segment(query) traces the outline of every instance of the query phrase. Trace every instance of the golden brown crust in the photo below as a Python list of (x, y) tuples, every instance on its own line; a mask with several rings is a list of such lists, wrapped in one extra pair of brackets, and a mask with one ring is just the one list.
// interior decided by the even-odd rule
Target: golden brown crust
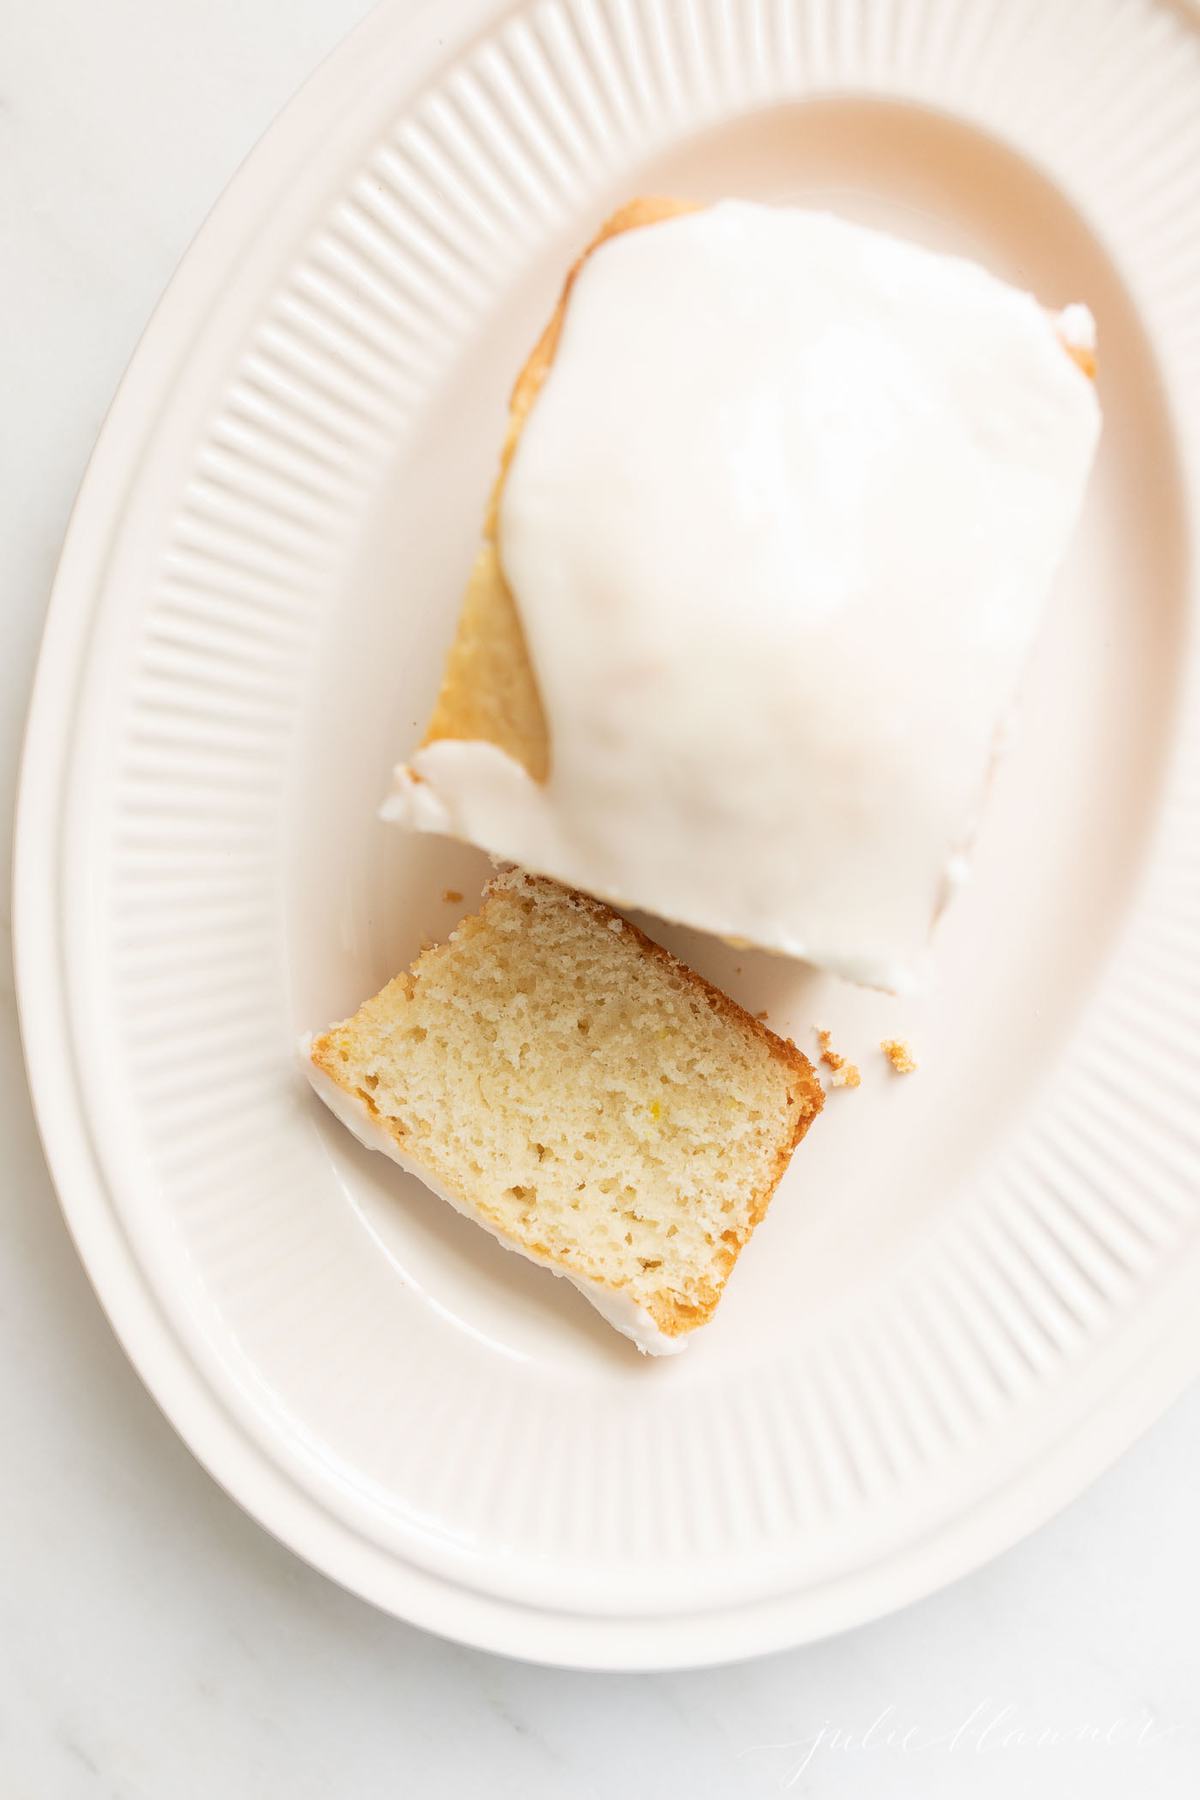
[(460, 613), (455, 638), (448, 653), (442, 684), (424, 742), (452, 739), (492, 742), (523, 766), (535, 780), (544, 781), (549, 771), (549, 742), (545, 718), (516, 605), (502, 573), (496, 543), (488, 539), (477, 553)]
[(498, 542), (499, 504), (506, 476), (522, 430), (554, 358), (572, 286), (588, 257), (611, 237), (698, 209), (694, 203), (674, 199), (644, 198), (634, 200), (609, 218), (569, 271), (556, 309), (514, 384), (500, 465), (485, 517), (482, 542), (471, 575), (424, 745), (443, 738), (492, 742), (522, 765), (535, 780), (544, 781), (549, 773), (550, 753), (548, 730), (516, 603), (502, 571)]
[[(793, 1110), (790, 1135), (779, 1144), (769, 1180), (751, 1198), (745, 1225), (728, 1233), (719, 1255), (720, 1280), (701, 1282), (687, 1300), (671, 1290), (662, 1290), (641, 1302), (660, 1330), (667, 1336), (679, 1336), (707, 1322), (715, 1309), (740, 1252), (763, 1217), (794, 1152), (823, 1105), (824, 1094), (810, 1060), (790, 1041), (772, 1032), (727, 995), (604, 902), (563, 887), (548, 878), (526, 874), (523, 881), (569, 895), (572, 902), (608, 929), (609, 921), (620, 918), (623, 932), (631, 934), (640, 949), (687, 980), (708, 1005), (742, 1034), (759, 1040), (788, 1077), (788, 1104)], [(309, 1051), (313, 1064), (335, 1084), (377, 1114), (370, 1094), (346, 1080), (339, 1035), (350, 1026), (349, 1020), (316, 1038)], [(550, 1266), (592, 1282), (598, 1278), (560, 1254), (551, 1257), (542, 1246), (521, 1244), (522, 1249)], [(501, 876), (484, 890), (482, 907), (457, 928), (468, 932), (482, 926), (489, 903), (507, 889)], [(458, 1198), (501, 1236), (513, 1241), (503, 1222), (469, 1196), (459, 1193)], [(423, 1161), (405, 1142), (404, 1129), (393, 1120), (378, 1118), (404, 1153), (415, 1163)], [(456, 1188), (444, 1171), (430, 1168), (430, 1173), (440, 1186)], [(411, 995), (415, 968), (395, 979)], [(435, 957), (450, 950), (445, 943), (425, 953)]]
[(1084, 374), (1091, 380), (1095, 381), (1097, 370), (1097, 361), (1096, 354), (1092, 349), (1064, 342), (1064, 347), (1072, 359)]

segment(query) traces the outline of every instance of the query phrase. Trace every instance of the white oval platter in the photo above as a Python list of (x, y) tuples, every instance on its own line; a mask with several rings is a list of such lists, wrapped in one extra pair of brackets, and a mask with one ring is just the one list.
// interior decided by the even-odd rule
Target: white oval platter
[[(70, 1226), (115, 1329), (160, 1404), (216, 1479), (297, 1553), (386, 1609), (464, 1641), (560, 1664), (635, 1668), (720, 1662), (842, 1629), (929, 1590), (1005, 1547), (1076, 1493), (1200, 1368), (1200, 698), (1188, 551), (1199, 514), (1200, 38), (1193, 11), (1165, 0), (979, 0), (540, 0), (532, 5), (394, 0), (375, 11), (290, 105), (218, 204), (165, 296), (120, 390), (84, 482), (56, 583), (32, 708), (19, 818), (16, 926), (23, 1029), (42, 1131)], [(476, 891), (481, 858), (381, 826), (375, 807), (430, 704), (499, 444), (507, 387), (552, 304), (564, 266), (614, 204), (650, 190), (820, 204), (980, 258), (1054, 304), (1085, 298), (1100, 320), (1105, 439), (1085, 518), (1029, 675), (1019, 736), (994, 785), (971, 888), (939, 929), (937, 992), (905, 1004), (676, 932), (659, 933), (806, 1048), (819, 1021), (865, 1070), (859, 1091), (833, 1093), (710, 1328), (681, 1359), (643, 1362), (562, 1285), (519, 1263), (321, 1115), (295, 1071), (296, 1034), (343, 1015), (455, 918), (444, 893)], [(922, 1070), (897, 1080), (876, 1047), (893, 1034), (913, 1040)]]

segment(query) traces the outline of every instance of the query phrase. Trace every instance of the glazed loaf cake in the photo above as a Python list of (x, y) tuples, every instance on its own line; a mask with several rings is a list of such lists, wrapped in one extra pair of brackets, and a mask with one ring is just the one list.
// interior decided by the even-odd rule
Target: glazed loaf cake
[(1094, 324), (1081, 305), (1056, 314), (978, 266), (818, 212), (724, 200), (710, 207), (643, 198), (617, 213), (569, 273), (560, 303), (517, 381), (482, 539), (426, 738), (397, 773), (384, 815), (412, 828), (446, 833), (602, 898), (817, 964), (851, 980), (903, 992), (921, 987), (931, 924), (963, 877), (996, 743), (1079, 509), (1100, 423), (1093, 382)]

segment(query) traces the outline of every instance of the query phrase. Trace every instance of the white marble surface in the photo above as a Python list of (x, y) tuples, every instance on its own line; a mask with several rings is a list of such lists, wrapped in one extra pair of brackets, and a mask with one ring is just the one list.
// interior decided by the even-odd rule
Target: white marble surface
[[(823, 1645), (724, 1671), (650, 1677), (597, 1677), (540, 1670), (453, 1648), (381, 1616), (304, 1568), (240, 1513), (195, 1465), (133, 1376), (98, 1309), (63, 1228), (35, 1136), (22, 1074), (6, 958), (0, 1031), (4, 1207), (0, 1244), (0, 1794), (10, 1800), (164, 1800), (448, 1795), (741, 1797), (793, 1792), (836, 1797), (1083, 1796), (1173, 1800), (1200, 1788), (1200, 1663), (1194, 1619), (1200, 1602), (1200, 1393), (1192, 1392), (1069, 1512), (995, 1564), (904, 1614)], [(13, 786), (27, 689), (49, 584), (74, 489), (110, 395), (147, 315), (198, 222), (256, 136), (315, 61), (366, 9), (352, 0), (3, 0), (0, 69), (0, 584), (5, 632), (0, 672), (0, 758), (6, 794)]]

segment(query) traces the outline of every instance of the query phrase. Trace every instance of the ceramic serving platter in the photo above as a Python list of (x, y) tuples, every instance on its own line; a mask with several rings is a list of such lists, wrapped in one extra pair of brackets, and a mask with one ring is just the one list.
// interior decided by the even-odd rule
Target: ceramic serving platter
[[(1009, 1544), (1077, 1492), (1200, 1367), (1200, 735), (1188, 549), (1198, 513), (1200, 38), (1193, 9), (1163, 0), (541, 0), (532, 4), (383, 4), (314, 77), (238, 174), (172, 282), (116, 399), (81, 492), (55, 588), (31, 716), (19, 820), (18, 957), (23, 1027), (42, 1130), (71, 1229), (116, 1331), (162, 1407), (217, 1480), (297, 1553), (384, 1608), (459, 1639), (550, 1662), (634, 1668), (717, 1662), (822, 1635), (924, 1593)], [(994, 783), (971, 886), (938, 929), (935, 991), (904, 1003), (686, 933), (650, 928), (806, 1049), (822, 1023), (864, 1072), (860, 1089), (832, 1093), (709, 1328), (680, 1359), (642, 1360), (566, 1287), (514, 1258), (343, 1131), (313, 1100), (296, 1069), (296, 1036), (344, 1014), (453, 921), (485, 872), (476, 853), (380, 824), (376, 806), (428, 713), (495, 464), (509, 384), (549, 311), (566, 265), (614, 205), (645, 191), (816, 204), (976, 258), (1055, 305), (1086, 299), (1099, 320), (1105, 436), (1084, 519), (1030, 668), (1015, 742)], [(899, 1080), (877, 1046), (908, 1038), (922, 1067)]]

